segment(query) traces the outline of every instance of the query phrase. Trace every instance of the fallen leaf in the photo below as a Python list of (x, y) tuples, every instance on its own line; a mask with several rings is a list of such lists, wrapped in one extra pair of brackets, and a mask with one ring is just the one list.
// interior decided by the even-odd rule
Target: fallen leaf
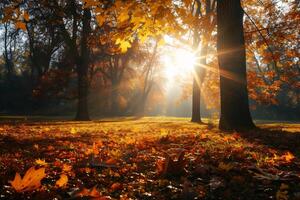
[(44, 161), (46, 160), (36, 159), (35, 162), (37, 165), (43, 166), (47, 166), (49, 164), (46, 162)]
[(71, 134), (76, 134), (77, 132), (77, 131), (73, 126), (70, 131)]
[(9, 181), (14, 189), (18, 192), (32, 191), (33, 190), (37, 189), (41, 186), (41, 182), (40, 181), (46, 176), (45, 172), (45, 168), (41, 168), (36, 170), (34, 169), (36, 168), (32, 167), (31, 168), (27, 170), (23, 178), (22, 179), (19, 173), (16, 173), (15, 177), (13, 181)]
[(90, 189), (84, 188), (81, 190), (77, 192), (76, 191), (75, 197), (88, 197), (97, 198), (97, 200), (107, 200), (111, 199), (110, 197), (106, 196), (102, 196), (101, 194), (97, 189), (95, 185), (94, 187)]
[(122, 184), (117, 182), (115, 183), (113, 183), (110, 188), (113, 192), (114, 191), (118, 190), (122, 188)]
[(68, 182), (68, 176), (64, 174), (61, 174), (60, 177), (61, 178), (57, 180), (55, 185), (58, 187), (64, 187)]
[(185, 153), (184, 150), (181, 150), (178, 155), (178, 159), (176, 160), (171, 159), (169, 155), (167, 154), (165, 155), (165, 159), (163, 160), (158, 160), (156, 164), (157, 168), (157, 171), (160, 176), (176, 176), (184, 174), (185, 170), (185, 165), (187, 164), (187, 160), (183, 158)]
[(113, 165), (117, 164), (117, 160), (116, 160), (112, 158), (111, 158), (107, 160), (106, 159), (105, 164), (109, 165)]
[(287, 163), (288, 161), (288, 163), (292, 161), (295, 157), (292, 153), (288, 152), (281, 156), (282, 160), (283, 158)]
[(72, 170), (72, 166), (67, 164), (63, 164), (62, 171), (66, 172), (70, 172)]

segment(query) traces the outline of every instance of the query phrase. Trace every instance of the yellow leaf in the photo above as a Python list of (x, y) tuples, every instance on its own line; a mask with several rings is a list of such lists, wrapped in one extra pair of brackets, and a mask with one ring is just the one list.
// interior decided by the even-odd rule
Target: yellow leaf
[(37, 165), (46, 166), (49, 164), (46, 162), (44, 161), (46, 160), (36, 159), (35, 162)]
[(77, 132), (77, 130), (73, 127), (72, 126), (70, 133), (72, 134), (76, 134)]
[(58, 187), (63, 187), (67, 184), (68, 180), (68, 176), (64, 174), (61, 174), (60, 177), (60, 179), (56, 181), (56, 184), (54, 184)]
[(126, 53), (128, 48), (132, 47), (131, 46), (130, 42), (129, 42), (125, 40), (117, 39), (116, 44), (119, 44), (120, 50), (121, 48), (121, 53)]
[(13, 188), (18, 192), (31, 191), (39, 188), (41, 185), (40, 181), (46, 176), (45, 172), (45, 168), (41, 168), (36, 170), (34, 169), (36, 168), (32, 167), (31, 168), (27, 170), (22, 180), (21, 175), (18, 173), (17, 172), (13, 181), (9, 181)]
[(18, 29), (21, 29), (25, 31), (26, 29), (26, 24), (22, 22), (19, 21), (15, 23), (15, 27)]
[(65, 172), (70, 172), (72, 168), (72, 166), (67, 164), (63, 164), (62, 170)]

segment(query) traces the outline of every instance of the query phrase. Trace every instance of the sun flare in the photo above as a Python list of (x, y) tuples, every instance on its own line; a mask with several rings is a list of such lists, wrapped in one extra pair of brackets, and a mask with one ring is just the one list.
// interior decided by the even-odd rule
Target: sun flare
[(196, 62), (196, 58), (195, 53), (189, 50), (185, 49), (172, 49), (172, 50), (162, 56), (162, 61), (164, 69), (164, 75), (170, 82), (170, 80), (174, 80), (177, 78), (185, 78), (191, 75), (193, 71), (194, 66)]

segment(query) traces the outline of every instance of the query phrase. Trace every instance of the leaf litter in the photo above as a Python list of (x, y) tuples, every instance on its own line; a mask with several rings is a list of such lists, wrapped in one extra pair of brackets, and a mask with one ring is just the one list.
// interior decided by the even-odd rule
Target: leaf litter
[(0, 143), (1, 147), (0, 166), (1, 185), (0, 198), (5, 199), (82, 199), (86, 198), (93, 199), (217, 199), (296, 199), (300, 197), (300, 166), (299, 157), (300, 151), (296, 141), (300, 136), (298, 132), (289, 133), (265, 129), (244, 133), (223, 133), (213, 126), (195, 124), (187, 121), (169, 118), (141, 118), (143, 119), (114, 122), (41, 122), (37, 123), (1, 124)]

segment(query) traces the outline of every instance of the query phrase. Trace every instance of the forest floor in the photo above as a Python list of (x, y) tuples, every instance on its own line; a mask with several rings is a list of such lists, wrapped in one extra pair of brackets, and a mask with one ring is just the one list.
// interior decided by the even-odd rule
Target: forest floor
[(184, 118), (145, 117), (147, 118), (125, 118), (87, 122), (61, 121), (32, 121), (4, 122), (0, 123), (0, 199), (124, 199), (155, 199), (159, 200), (170, 199), (280, 199), (300, 199), (300, 124), (277, 123), (273, 124), (259, 124), (260, 129), (242, 133), (230, 133), (220, 132), (214, 123), (195, 124)]

